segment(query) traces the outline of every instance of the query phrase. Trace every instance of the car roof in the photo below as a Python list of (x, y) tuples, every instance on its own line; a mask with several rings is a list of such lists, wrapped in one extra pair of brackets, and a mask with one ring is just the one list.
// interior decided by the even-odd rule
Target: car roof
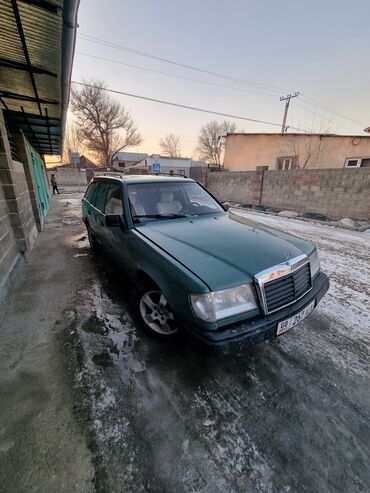
[(176, 176), (160, 175), (162, 174), (154, 175), (124, 175), (117, 173), (109, 173), (111, 174), (97, 175), (94, 177), (94, 181), (97, 180), (118, 180), (122, 182), (131, 183), (155, 183), (178, 182), (195, 182), (191, 178)]

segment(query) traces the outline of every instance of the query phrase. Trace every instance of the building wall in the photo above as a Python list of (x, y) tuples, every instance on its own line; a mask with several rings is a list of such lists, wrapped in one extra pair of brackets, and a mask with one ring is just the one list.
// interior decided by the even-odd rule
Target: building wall
[[(12, 271), (17, 260), (20, 254), (10, 219), (9, 210), (2, 185), (0, 188), (0, 303), (2, 300), (1, 294), (10, 272)], [(1, 169), (0, 173), (2, 173)]]
[(32, 207), (24, 165), (21, 163), (12, 159), (7, 133), (2, 113), (0, 111), (0, 302), (4, 297), (4, 293), (7, 288), (9, 279), (17, 262), (22, 256), (26, 255), (33, 246), (38, 232)]
[(233, 171), (254, 170), (258, 166), (269, 166), (269, 169), (276, 169), (276, 158), (298, 155), (300, 167), (313, 168), (343, 168), (345, 159), (359, 157), (370, 157), (370, 136), (359, 137), (345, 136), (324, 136), (288, 134), (237, 134), (227, 136), (224, 163), (224, 168)]
[(274, 171), (260, 169), (254, 172), (217, 172), (207, 174), (207, 187), (221, 202), (226, 200), (243, 203), (261, 204), (282, 209), (294, 210), (300, 212), (315, 212), (322, 213), (335, 220), (348, 217), (370, 221), (370, 168), (360, 168), (356, 169), (334, 169), (278, 171)]

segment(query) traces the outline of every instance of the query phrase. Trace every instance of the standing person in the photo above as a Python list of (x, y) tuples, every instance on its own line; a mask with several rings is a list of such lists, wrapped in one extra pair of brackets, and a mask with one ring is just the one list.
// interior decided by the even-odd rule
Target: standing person
[(60, 194), (59, 190), (58, 189), (57, 182), (54, 174), (52, 174), (50, 180), (52, 186), (53, 192), (53, 194), (58, 193), (56, 194)]

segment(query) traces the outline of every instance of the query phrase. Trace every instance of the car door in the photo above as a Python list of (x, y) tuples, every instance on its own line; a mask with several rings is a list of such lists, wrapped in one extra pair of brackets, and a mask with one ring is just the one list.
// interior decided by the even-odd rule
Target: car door
[(93, 203), (98, 187), (98, 182), (91, 182), (86, 191), (83, 200), (83, 219), (84, 221), (88, 220), (89, 222), (93, 212)]
[(99, 185), (97, 190), (93, 198), (93, 202), (92, 213), (89, 217), (90, 224), (93, 232), (100, 243), (104, 243), (105, 229), (105, 219), (104, 210), (107, 192), (109, 187), (109, 182), (103, 181), (99, 181)]
[[(104, 210), (106, 223), (105, 236), (106, 241), (105, 244), (109, 249), (109, 253), (122, 265), (126, 268), (127, 260), (126, 256), (127, 252), (127, 248), (126, 242), (128, 231), (125, 225), (125, 221), (123, 215), (124, 211), (123, 206), (123, 193), (122, 184), (118, 183), (111, 183), (107, 193), (105, 206)], [(117, 219), (117, 216), (121, 217), (119, 221), (113, 221), (110, 219)]]

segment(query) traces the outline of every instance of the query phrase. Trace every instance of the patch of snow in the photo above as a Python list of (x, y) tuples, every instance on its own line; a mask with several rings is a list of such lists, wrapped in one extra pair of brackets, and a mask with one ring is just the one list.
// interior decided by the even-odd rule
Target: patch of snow
[(283, 210), (277, 213), (278, 216), (287, 217), (295, 217), (299, 216), (299, 213), (295, 211), (285, 210)]
[(299, 237), (315, 244), (318, 248), (322, 269), (330, 278), (330, 288), (316, 310), (320, 314), (328, 317), (336, 324), (337, 330), (354, 339), (360, 338), (364, 341), (370, 342), (370, 243), (369, 234), (343, 229), (333, 228), (324, 224), (318, 224), (253, 212), (233, 209), (232, 212), (252, 220), (268, 225)]

